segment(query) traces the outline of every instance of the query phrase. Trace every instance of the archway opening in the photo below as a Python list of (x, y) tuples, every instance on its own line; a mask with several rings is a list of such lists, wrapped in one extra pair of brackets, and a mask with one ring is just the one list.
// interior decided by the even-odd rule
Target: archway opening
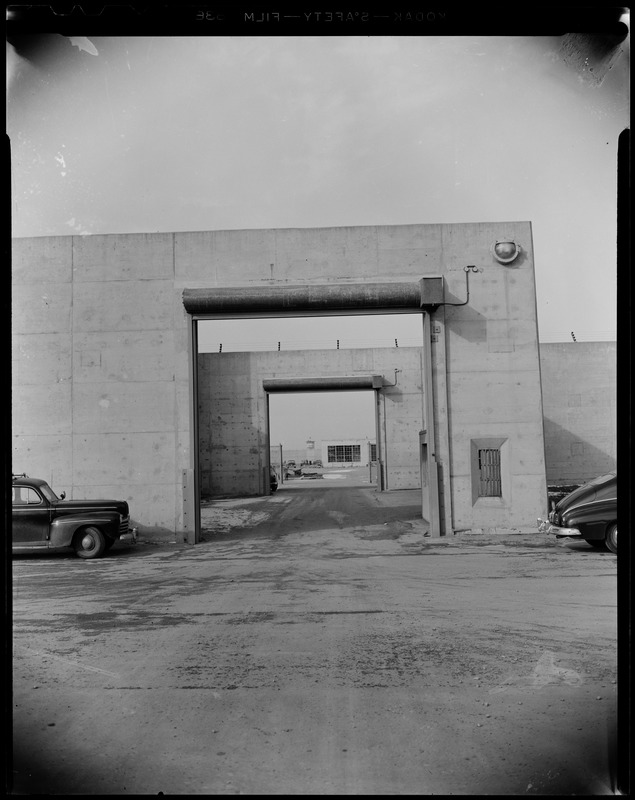
[(273, 393), (269, 395), (269, 430), (270, 464), (275, 474), (278, 487), (296, 487), (312, 480), (321, 480), (337, 486), (366, 486), (377, 482), (376, 409), (374, 391), (336, 391)]
[[(273, 316), (221, 316), (193, 319), (194, 343), (196, 351), (196, 445), (197, 449), (196, 512), (200, 528), (200, 497), (226, 496), (227, 484), (214, 483), (214, 470), (219, 471), (218, 462), (214, 463), (214, 449), (228, 447), (228, 439), (219, 442), (218, 436), (231, 428), (232, 403), (246, 402), (248, 394), (253, 391), (249, 376), (260, 360), (267, 360), (269, 375), (276, 377), (276, 363), (292, 358), (297, 378), (315, 375), (363, 375), (367, 384), (371, 377), (390, 387), (396, 379), (398, 357), (413, 349), (422, 350), (423, 338), (422, 313), (402, 311), (394, 313), (376, 312), (368, 314), (337, 314)], [(265, 410), (264, 439), (261, 430), (246, 431), (253, 438), (243, 449), (244, 458), (236, 458), (231, 490), (241, 496), (241, 471), (256, 474), (254, 464), (249, 462), (256, 450), (267, 453), (267, 466), (258, 465), (260, 483), (244, 492), (244, 496), (267, 493), (270, 466), (277, 470), (280, 483), (285, 482), (284, 461), (320, 461), (329, 465), (329, 480), (336, 481), (355, 474), (365, 483), (378, 483), (383, 468), (377, 460), (377, 392), (365, 385), (347, 393), (345, 385), (335, 387), (338, 391), (264, 392)], [(209, 415), (209, 407), (200, 415), (208, 391), (215, 391), (225, 405)], [(372, 352), (390, 353), (379, 375), (374, 375)], [(319, 455), (312, 459), (302, 456), (310, 437)]]

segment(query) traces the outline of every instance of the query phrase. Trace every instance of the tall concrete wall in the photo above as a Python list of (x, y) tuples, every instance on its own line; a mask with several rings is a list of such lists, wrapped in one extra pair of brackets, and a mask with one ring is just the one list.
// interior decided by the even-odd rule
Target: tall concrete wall
[(384, 375), (387, 384), (394, 383), (396, 369), (400, 370), (396, 386), (387, 385), (380, 393), (380, 421), (383, 461), (386, 477), (386, 489), (418, 488), (420, 484), (418, 432), (422, 427), (422, 348), (394, 348), (388, 349), (317, 350), (288, 352), (281, 351), (260, 353), (205, 353), (199, 355), (199, 431), (202, 496), (228, 496), (257, 495), (266, 492), (268, 444), (267, 431), (267, 407), (263, 380), (298, 377), (350, 377)]
[(616, 409), (617, 401), (616, 387), (617, 365), (616, 342), (569, 342), (540, 344), (540, 358), (542, 374), (546, 469), (548, 483), (553, 484), (567, 484), (582, 483), (615, 468), (617, 441)]
[[(194, 466), (190, 406), (189, 318), (183, 306), (183, 289), (364, 284), (374, 281), (405, 282), (438, 275), (444, 278), (446, 303), (462, 303), (466, 296), (465, 265), (474, 264), (480, 271), (470, 276), (470, 297), (467, 305), (441, 306), (432, 314), (431, 359), (435, 407), (434, 446), (441, 480), (442, 512), (446, 530), (529, 525), (546, 503), (544, 452), (531, 225), (525, 221), (484, 223), (136, 234), (18, 239), (13, 241), (13, 468), (46, 478), (73, 497), (118, 496), (129, 500), (134, 521), (143, 530), (185, 535), (183, 471)], [(486, 438), (505, 442), (505, 495), (498, 499), (473, 497), (473, 444)], [(498, 263), (491, 254), (494, 241), (513, 237), (522, 247), (520, 256), (510, 265)]]
[[(519, 226), (512, 235), (523, 246), (523, 254), (509, 266), (499, 264), (480, 250), (482, 240), (470, 226), (455, 228), (448, 231), (454, 253), (472, 257), (467, 263), (476, 265), (480, 272), (469, 276), (469, 302), (464, 306), (442, 306), (432, 319), (433, 343), (432, 348), (436, 369), (441, 373), (441, 362), (446, 364), (445, 374), (438, 375), (435, 384), (438, 392), (447, 391), (447, 430), (449, 459), (440, 466), (445, 477), (449, 472), (451, 481), (444, 480), (445, 491), (451, 492), (454, 530), (518, 527), (531, 530), (535, 523), (536, 507), (546, 507), (542, 409), (537, 332), (535, 281), (530, 227)], [(498, 445), (502, 453), (502, 497), (479, 497), (475, 489), (475, 450)], [(458, 282), (453, 270), (447, 273), (454, 287), (454, 301), (466, 300), (466, 291), (457, 288)], [(491, 237), (494, 228), (475, 226), (479, 233)], [(442, 411), (437, 424), (444, 425)]]
[(129, 500), (132, 519), (144, 530), (173, 534), (176, 521), (182, 519), (181, 466), (188, 461), (188, 364), (187, 329), (174, 279), (174, 244), (172, 234), (38, 238), (13, 241), (13, 469), (49, 480), (54, 490), (66, 490), (69, 498), (115, 497)]

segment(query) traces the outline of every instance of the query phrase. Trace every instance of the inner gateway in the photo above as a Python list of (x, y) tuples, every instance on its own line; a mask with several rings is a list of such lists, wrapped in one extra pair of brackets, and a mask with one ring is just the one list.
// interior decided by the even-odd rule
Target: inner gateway
[[(202, 499), (269, 494), (270, 467), (274, 467), (283, 481), (283, 462), (321, 461), (321, 465), (365, 465), (378, 489), (422, 487), (418, 434), (423, 424), (423, 343), (422, 314), (373, 316), (220, 320), (199, 322), (198, 384), (200, 489)], [(271, 429), (272, 409), (283, 408), (285, 414), (274, 419), (273, 437)], [(295, 411), (301, 405), (306, 409), (303, 421)]]
[[(271, 464), (279, 480), (284, 484), (287, 477), (291, 480), (301, 471), (303, 462), (307, 464), (305, 472), (320, 470), (320, 474), (326, 474), (326, 480), (342, 480), (345, 474), (329, 472), (341, 468), (364, 468), (363, 472), (355, 472), (367, 484), (376, 482), (376, 475), (372, 469), (376, 456), (375, 413), (374, 395), (372, 391), (340, 392), (300, 393), (269, 393), (269, 431)], [(295, 470), (284, 467), (290, 461), (295, 463)]]

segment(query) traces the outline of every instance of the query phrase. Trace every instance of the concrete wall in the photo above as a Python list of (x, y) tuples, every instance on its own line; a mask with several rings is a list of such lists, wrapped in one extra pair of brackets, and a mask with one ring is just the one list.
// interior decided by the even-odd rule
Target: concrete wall
[[(182, 298), (184, 288), (249, 287), (413, 281), (425, 276), (443, 275), (447, 302), (462, 303), (466, 296), (465, 265), (474, 264), (480, 272), (471, 275), (469, 304), (440, 307), (432, 316), (431, 357), (435, 406), (434, 444), (441, 480), (443, 515), (447, 529), (532, 525), (537, 511), (546, 506), (544, 452), (531, 225), (526, 222), (481, 223), (138, 234), (17, 239), (13, 243), (13, 469), (50, 479), (54, 489), (66, 489), (71, 497), (119, 496), (129, 500), (132, 518), (141, 529), (184, 536), (183, 470), (193, 467), (190, 424), (188, 322)], [(506, 439), (505, 496), (495, 503), (472, 499), (471, 454), (473, 440), (486, 437)], [(498, 263), (491, 254), (492, 243), (501, 238), (514, 238), (523, 249), (511, 266)]]
[[(462, 226), (451, 233), (454, 252), (473, 256), (467, 263), (476, 265), (480, 272), (469, 276), (470, 297), (466, 306), (444, 306), (433, 317), (433, 358), (440, 374), (443, 361), (440, 351), (445, 350), (446, 373), (435, 376), (436, 391), (441, 394), (445, 383), (449, 460), (441, 464), (445, 490), (451, 492), (454, 530), (501, 528), (535, 529), (536, 508), (546, 508), (541, 387), (539, 373), (535, 289), (530, 230), (517, 230), (515, 238), (523, 247), (523, 254), (510, 267), (498, 264), (481, 252), (479, 239), (470, 237), (476, 232)], [(503, 497), (474, 497), (474, 449), (491, 443), (502, 448)], [(457, 302), (466, 299), (466, 292), (455, 288)], [(437, 424), (443, 426), (442, 411)], [(484, 226), (490, 236), (494, 229)]]
[[(380, 409), (383, 461), (386, 474), (386, 488), (418, 488), (420, 484), (418, 433), (422, 426), (422, 348), (393, 348), (387, 349), (315, 350), (308, 351), (249, 353), (205, 353), (199, 355), (199, 431), (202, 496), (226, 496), (257, 495), (266, 492), (267, 456), (269, 449), (267, 434), (267, 403), (262, 384), (264, 380), (306, 376), (317, 377), (348, 377), (384, 375), (388, 384), (394, 383), (394, 369), (401, 370), (396, 387), (388, 385), (381, 390)], [(322, 456), (316, 447), (316, 457)]]
[(133, 520), (144, 530), (173, 533), (176, 521), (182, 519), (181, 466), (188, 461), (188, 360), (186, 326), (174, 280), (173, 235), (167, 234), (124, 236), (60, 237), (13, 240), (13, 470), (48, 479), (56, 491), (66, 490), (69, 498), (115, 497), (129, 500)]
[(570, 342), (540, 344), (540, 358), (542, 374), (546, 469), (548, 484), (567, 484), (582, 483), (615, 468), (617, 441), (616, 408), (617, 401), (616, 388), (616, 342)]

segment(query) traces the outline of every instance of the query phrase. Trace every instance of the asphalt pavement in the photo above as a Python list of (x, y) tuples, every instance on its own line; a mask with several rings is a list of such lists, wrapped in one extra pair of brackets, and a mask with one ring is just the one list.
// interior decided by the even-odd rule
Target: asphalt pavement
[(82, 561), (71, 554), (13, 557), (13, 729), (12, 794), (613, 794), (616, 750), (616, 556), (581, 543), (550, 539), (543, 534), (458, 536), (430, 539), (413, 493), (379, 493), (369, 484), (324, 479), (283, 484), (271, 497), (217, 500), (203, 505), (204, 540), (196, 545), (142, 541), (134, 547), (112, 549), (102, 560)]

